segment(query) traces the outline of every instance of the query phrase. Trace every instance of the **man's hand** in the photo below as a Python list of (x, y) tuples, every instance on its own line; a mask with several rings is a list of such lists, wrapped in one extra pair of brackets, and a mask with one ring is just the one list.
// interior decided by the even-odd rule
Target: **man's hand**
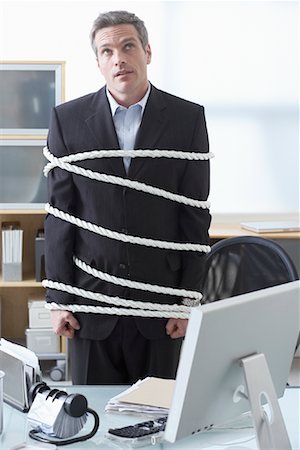
[(170, 337), (174, 339), (177, 338), (184, 337), (186, 332), (188, 321), (188, 319), (169, 319), (166, 326), (166, 332)]
[(54, 332), (60, 336), (64, 336), (69, 338), (73, 338), (75, 331), (80, 329), (80, 324), (76, 319), (71, 312), (67, 311), (57, 310), (51, 310), (51, 320)]

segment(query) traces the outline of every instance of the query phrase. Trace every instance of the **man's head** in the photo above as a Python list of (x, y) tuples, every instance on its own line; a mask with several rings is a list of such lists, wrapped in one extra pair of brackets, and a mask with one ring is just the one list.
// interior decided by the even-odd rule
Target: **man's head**
[(114, 11), (100, 14), (94, 23), (91, 33), (91, 39), (92, 45), (96, 54), (98, 66), (107, 83), (107, 88), (119, 104), (127, 107), (139, 101), (145, 94), (148, 88), (147, 71), (147, 66), (151, 60), (151, 50), (148, 41), (148, 34), (143, 22), (133, 14), (125, 11)]
[(125, 11), (112, 11), (100, 14), (95, 20), (92, 27), (90, 34), (90, 38), (92, 47), (97, 57), (97, 47), (95, 43), (95, 36), (98, 31), (104, 28), (109, 27), (116, 26), (114, 25), (130, 24), (134, 26), (137, 32), (143, 48), (145, 49), (148, 43), (148, 33), (146, 28), (144, 22), (140, 19), (133, 13)]

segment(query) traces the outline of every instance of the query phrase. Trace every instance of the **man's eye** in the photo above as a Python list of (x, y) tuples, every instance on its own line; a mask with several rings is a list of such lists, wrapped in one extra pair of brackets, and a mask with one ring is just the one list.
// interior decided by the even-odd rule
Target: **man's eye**
[(111, 54), (111, 50), (109, 48), (106, 48), (102, 49), (101, 53), (102, 55), (109, 56)]
[(134, 44), (132, 43), (128, 43), (125, 45), (125, 49), (127, 50), (131, 50), (130, 49), (134, 48)]

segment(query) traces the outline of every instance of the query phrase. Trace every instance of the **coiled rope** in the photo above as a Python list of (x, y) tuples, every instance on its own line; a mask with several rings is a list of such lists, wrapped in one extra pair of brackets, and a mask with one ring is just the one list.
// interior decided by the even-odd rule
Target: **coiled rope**
[(166, 241), (156, 240), (129, 235), (113, 231), (75, 217), (70, 214), (53, 207), (48, 202), (45, 206), (46, 211), (56, 217), (82, 228), (92, 232), (106, 237), (112, 239), (128, 243), (163, 249), (167, 249), (183, 251), (191, 251), (204, 252), (206, 253), (210, 251), (210, 246), (190, 243), (178, 243)]
[[(191, 206), (205, 209), (210, 207), (209, 202), (193, 199), (142, 183), (122, 178), (95, 172), (77, 166), (71, 163), (88, 159), (111, 157), (130, 157), (171, 158), (193, 160), (207, 160), (213, 157), (212, 153), (185, 152), (172, 150), (95, 150), (73, 154), (59, 158), (50, 153), (49, 149), (44, 147), (44, 156), (50, 161), (44, 168), (45, 177), (54, 167), (59, 167), (64, 170), (99, 181), (115, 184), (138, 190)], [(51, 289), (55, 289), (86, 298), (114, 305), (119, 307), (108, 307), (88, 305), (69, 305), (54, 303), (47, 303), (46, 308), (53, 310), (67, 310), (73, 312), (96, 313), (117, 315), (174, 318), (188, 318), (190, 306), (177, 304), (169, 305), (123, 299), (89, 291), (54, 281), (48, 280), (43, 280), (43, 286)], [(90, 231), (106, 237), (128, 243), (171, 250), (209, 252), (211, 246), (191, 243), (176, 243), (129, 235), (110, 230), (86, 221), (46, 204), (45, 208), (48, 213), (58, 218)], [(203, 295), (199, 292), (142, 283), (113, 276), (93, 268), (77, 258), (74, 258), (75, 265), (93, 276), (108, 282), (135, 289), (139, 289), (157, 293), (173, 295), (183, 297), (185, 303), (193, 306), (198, 305)]]
[[(141, 157), (143, 152), (146, 152), (146, 155), (153, 158), (162, 156), (170, 152), (165, 150), (159, 151), (160, 150), (153, 151), (153, 155), (150, 150), (112, 150), (94, 151), (83, 153), (69, 155), (64, 157), (58, 158), (51, 154), (46, 146), (44, 149), (44, 156), (51, 162), (44, 167), (44, 175), (47, 176), (50, 170), (55, 167), (59, 167), (64, 170), (97, 181), (118, 185), (161, 197), (189, 206), (206, 209), (210, 207), (210, 203), (207, 201), (202, 201), (190, 198), (177, 194), (140, 182), (116, 176), (95, 172), (89, 169), (85, 169), (70, 163), (70, 162), (81, 161), (85, 159), (102, 158), (104, 153), (105, 157), (110, 156), (114, 157), (119, 156), (125, 157), (134, 155), (136, 158), (135, 152), (138, 152)], [(208, 159), (213, 156), (205, 157), (206, 153), (199, 154), (197, 153), (188, 153), (188, 159), (192, 159), (192, 154), (195, 159), (202, 160)], [(180, 152), (172, 151), (172, 154), (175, 159), (177, 153), (179, 153), (182, 160), (185, 152)], [(201, 158), (196, 158), (198, 154)]]
[(56, 282), (49, 280), (43, 280), (42, 285), (47, 288), (55, 289), (92, 300), (118, 306), (125, 307), (119, 312), (120, 308), (86, 305), (68, 305), (53, 303), (47, 303), (46, 306), (49, 309), (53, 309), (68, 310), (72, 312), (87, 312), (106, 314), (151, 317), (178, 318), (187, 318), (190, 311), (190, 307), (182, 305), (172, 305), (138, 301), (125, 299), (117, 297), (112, 297), (107, 295), (86, 290), (62, 283)]
[(114, 276), (111, 275), (93, 268), (78, 258), (74, 257), (74, 262), (77, 267), (89, 274), (95, 277), (108, 282), (118, 285), (126, 287), (155, 293), (171, 295), (176, 296), (193, 299), (199, 302), (202, 298), (202, 294), (196, 291), (174, 288), (138, 282)]

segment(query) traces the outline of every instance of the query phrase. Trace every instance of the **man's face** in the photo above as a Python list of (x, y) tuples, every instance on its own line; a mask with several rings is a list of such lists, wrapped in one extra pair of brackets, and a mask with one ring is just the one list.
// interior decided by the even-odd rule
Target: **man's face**
[(99, 68), (106, 81), (109, 91), (120, 104), (127, 107), (141, 99), (146, 92), (148, 86), (147, 75), (147, 66), (151, 60), (151, 50), (149, 44), (144, 49), (139, 38), (137, 31), (133, 25), (126, 24), (108, 27), (98, 31), (95, 36), (95, 42), (97, 49), (97, 59)]

